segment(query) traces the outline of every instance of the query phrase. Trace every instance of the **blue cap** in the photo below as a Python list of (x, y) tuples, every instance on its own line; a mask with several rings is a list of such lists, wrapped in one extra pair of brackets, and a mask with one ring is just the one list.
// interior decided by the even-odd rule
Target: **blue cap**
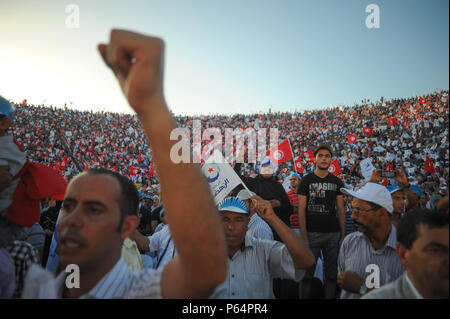
[(416, 185), (411, 185), (411, 189), (417, 196), (421, 197), (423, 195), (424, 191), (422, 188)]
[(296, 177), (300, 180), (301, 179), (300, 175), (296, 173), (292, 173), (291, 177)]
[(0, 97), (0, 114), (4, 115), (10, 118), (11, 119), (13, 119), (14, 113), (14, 108), (9, 101), (8, 101), (1, 96)]
[(390, 193), (391, 194), (392, 194), (402, 189), (397, 186), (386, 186), (386, 187)]
[(248, 214), (248, 210), (246, 205), (243, 201), (236, 197), (227, 197), (222, 203), (219, 208), (219, 211), (227, 211), (231, 212), (244, 214)]

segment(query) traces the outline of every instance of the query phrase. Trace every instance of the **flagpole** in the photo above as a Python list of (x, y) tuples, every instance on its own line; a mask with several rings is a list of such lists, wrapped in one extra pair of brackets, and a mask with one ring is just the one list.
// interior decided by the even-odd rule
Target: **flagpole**
[(290, 149), (291, 150), (292, 158), (294, 165), (295, 165), (294, 157), (294, 153), (291, 146), (289, 137), (287, 138)]

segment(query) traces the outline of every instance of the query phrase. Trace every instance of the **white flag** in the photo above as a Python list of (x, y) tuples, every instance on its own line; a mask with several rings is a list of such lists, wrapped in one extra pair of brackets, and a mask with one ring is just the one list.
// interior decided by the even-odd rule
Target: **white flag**
[(221, 153), (217, 150), (214, 150), (213, 154), (207, 158), (202, 168), (202, 171), (208, 182), (213, 196), (217, 206), (237, 185), (244, 183), (242, 181), (227, 161), (223, 157)]
[(360, 164), (361, 172), (366, 181), (367, 180), (371, 178), (373, 170), (375, 169), (373, 165), (372, 164), (372, 159), (370, 158), (366, 158), (366, 159), (360, 162)]

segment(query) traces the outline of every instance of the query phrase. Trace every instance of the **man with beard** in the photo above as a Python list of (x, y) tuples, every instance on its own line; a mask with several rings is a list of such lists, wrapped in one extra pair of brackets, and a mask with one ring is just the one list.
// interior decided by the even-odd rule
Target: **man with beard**
[(406, 270), (403, 275), (393, 282), (384, 286), (365, 295), (363, 299), (449, 299), (449, 261), (448, 257), (449, 249), (449, 218), (448, 214), (444, 212), (432, 211), (421, 209), (416, 210), (410, 211), (399, 221), (397, 236), (397, 254), (401, 263), (405, 266)]
[[(298, 188), (299, 222), (301, 236), (305, 239), (315, 256), (316, 260), (322, 255), (324, 263), (324, 275), (325, 279), (324, 290), (324, 294), (327, 299), (335, 298), (336, 292), (337, 261), (338, 255), (338, 249), (345, 236), (345, 210), (343, 196), (341, 190), (344, 186), (342, 180), (327, 171), (331, 163), (333, 154), (331, 148), (327, 145), (323, 144), (316, 148), (314, 155), (316, 164), (316, 168), (314, 172), (307, 175), (302, 179)], [(310, 280), (313, 277), (316, 264), (306, 272), (305, 278), (300, 285), (300, 298), (308, 298), (310, 293)]]
[(370, 182), (356, 191), (341, 189), (344, 194), (353, 196), (353, 208), (352, 217), (358, 230), (345, 237), (339, 252), (338, 269), (338, 277), (337, 282), (342, 289), (340, 299), (358, 299), (370, 290), (391, 282), (403, 274), (404, 269), (397, 256), (396, 251), (397, 231), (391, 220), (391, 215), (394, 210), (391, 195), (385, 186)]

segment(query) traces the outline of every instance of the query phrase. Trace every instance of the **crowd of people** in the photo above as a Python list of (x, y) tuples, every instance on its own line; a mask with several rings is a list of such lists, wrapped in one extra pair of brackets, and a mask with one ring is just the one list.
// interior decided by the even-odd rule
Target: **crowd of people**
[[(295, 159), (324, 141), (331, 145), (339, 162), (344, 183), (355, 187), (361, 181), (360, 162), (367, 158), (372, 158), (375, 167), (384, 169), (389, 161), (393, 168), (398, 167), (404, 168), (412, 181), (425, 190), (429, 200), (434, 196), (443, 196), (448, 178), (449, 151), (448, 146), (448, 91), (441, 91), (418, 97), (367, 102), (351, 107), (346, 106), (293, 113), (259, 113), (251, 115), (238, 114), (230, 116), (175, 116), (178, 126), (193, 130), (193, 120), (200, 120), (203, 128), (221, 128), (223, 137), (225, 128), (239, 129), (254, 128), (278, 128), (280, 141), (289, 138)], [(12, 131), (15, 138), (25, 149), (30, 160), (42, 163), (58, 169), (67, 180), (89, 167), (104, 167), (118, 172), (142, 184), (155, 185), (159, 184), (151, 168), (151, 153), (139, 122), (135, 115), (99, 112), (81, 112), (69, 109), (25, 104), (16, 104), (16, 115)], [(280, 165), (278, 173), (279, 180), (284, 180), (294, 170), (292, 161)], [(247, 176), (257, 176), (257, 163), (243, 163), (243, 174)], [(437, 171), (434, 175), (424, 171), (426, 156), (432, 160)], [(304, 161), (305, 170), (301, 176), (313, 170), (313, 163)], [(357, 140), (351, 144), (346, 140), (348, 134), (357, 134)], [(363, 131), (367, 127), (372, 128), (371, 136), (367, 136)], [(396, 124), (390, 125), (387, 119), (395, 119)]]
[[(49, 298), (304, 298), (448, 298), (448, 170), (449, 164), (448, 91), (437, 91), (423, 96), (372, 102), (365, 100), (358, 105), (290, 113), (268, 112), (249, 115), (173, 116), (164, 103), (158, 86), (160, 74), (140, 79), (149, 86), (127, 87), (135, 73), (123, 71), (124, 66), (148, 71), (149, 65), (159, 65), (158, 59), (144, 63), (114, 60), (111, 50), (124, 50), (123, 59), (133, 56), (126, 41), (133, 41), (146, 57), (160, 56), (161, 45), (157, 39), (116, 30), (111, 36), (114, 46), (102, 45), (99, 50), (107, 65), (113, 69), (136, 115), (99, 112), (87, 112), (22, 103), (14, 104), (0, 99), (0, 187), (0, 242), (2, 290), (0, 297)], [(176, 164), (170, 159), (171, 148), (176, 142), (165, 139), (175, 127), (185, 127), (192, 131), (195, 120), (200, 120), (202, 128), (228, 128), (278, 128), (280, 141), (289, 139), (294, 159), (277, 165), (266, 158), (256, 163), (231, 163), (246, 187), (235, 189), (217, 207), (198, 166), (187, 163)], [(75, 264), (86, 270), (79, 289), (63, 288), (64, 266)], [(17, 212), (17, 201), (30, 195), (26, 181), (38, 185), (39, 192), (21, 209), (31, 213)], [(374, 166), (368, 177), (361, 166), (369, 159)], [(339, 164), (341, 173), (330, 173), (329, 168), (335, 158)], [(37, 196), (41, 200), (40, 213), (35, 215)], [(304, 169), (297, 169), (293, 162), (300, 158)], [(41, 188), (43, 175), (50, 178)], [(390, 178), (383, 176), (384, 171), (392, 171)], [(19, 154), (21, 159), (18, 163), (12, 154)], [(12, 143), (12, 136), (23, 149)], [(291, 186), (281, 186), (288, 179)], [(41, 264), (46, 270), (32, 264)]]

